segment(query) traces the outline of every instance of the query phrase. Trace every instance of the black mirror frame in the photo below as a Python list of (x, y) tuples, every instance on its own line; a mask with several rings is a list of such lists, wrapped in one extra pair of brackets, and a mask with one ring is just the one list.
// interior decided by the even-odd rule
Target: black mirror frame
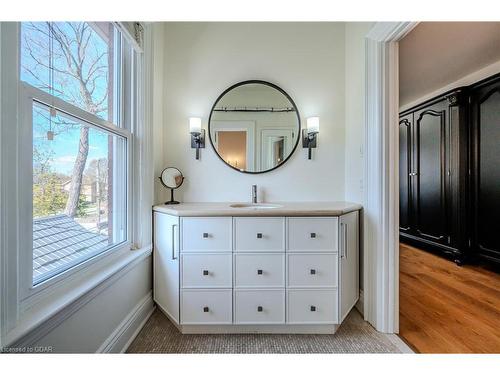
[[(242, 81), (231, 86), (225, 90), (219, 96), (214, 103), (211, 109), (210, 114), (208, 121), (208, 133), (211, 145), (216, 154), (221, 161), (227, 166), (241, 173), (254, 174), (260, 174), (270, 172), (284, 165), (291, 157), (294, 153), (298, 146), (300, 138), (301, 130), (301, 125), (300, 114), (297, 107), (295, 103), (289, 95), (280, 87), (274, 84), (267, 81), (259, 80), (248, 80), (246, 81)], [(215, 108), (217, 104), (225, 94), (234, 89), (240, 86), (246, 85), (247, 84), (261, 84), (266, 85), (275, 89), (284, 95), (290, 102), (295, 110), (297, 116), (298, 124), (297, 137), (294, 147), (290, 153), (281, 163), (270, 169), (262, 171), (244, 171), (237, 168), (227, 163), (220, 155), (214, 145), (212, 138), (210, 129), (211, 123), (211, 118)]]
[[(185, 178), (182, 173), (178, 168), (174, 167), (165, 167), (160, 174), (159, 179), (161, 183), (165, 188), (170, 189), (171, 193), (171, 196), (170, 201), (165, 202), (164, 204), (168, 205), (175, 204), (179, 204), (180, 202), (174, 200), (174, 190), (178, 189), (183, 183), (185, 179)], [(163, 182), (162, 178), (163, 172), (168, 169), (176, 169), (180, 174), (182, 178), (181, 182), (177, 187), (173, 188), (168, 186)]]

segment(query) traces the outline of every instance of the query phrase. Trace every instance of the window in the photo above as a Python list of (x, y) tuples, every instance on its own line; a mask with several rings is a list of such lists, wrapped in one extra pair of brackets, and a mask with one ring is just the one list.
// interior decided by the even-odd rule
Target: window
[(132, 127), (126, 120), (133, 105), (130, 101), (134, 70), (133, 51), (114, 24), (103, 22), (35, 22), (21, 23), (20, 48), (20, 77), (25, 91), (23, 108), (28, 108), (29, 115), (25, 114), (31, 123), (32, 147), (32, 216), (33, 220), (32, 243), (32, 285), (36, 285), (128, 241), (128, 153)]

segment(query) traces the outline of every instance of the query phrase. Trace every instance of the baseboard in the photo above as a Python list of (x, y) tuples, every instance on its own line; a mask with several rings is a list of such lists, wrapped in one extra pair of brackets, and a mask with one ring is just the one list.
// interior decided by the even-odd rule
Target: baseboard
[(97, 350), (97, 353), (124, 353), (135, 338), (154, 311), (154, 305), (152, 297), (152, 292), (150, 291), (127, 315), (118, 326)]
[(359, 293), (359, 298), (356, 304), (355, 303), (355, 307), (360, 313), (363, 317), (364, 319), (364, 294), (363, 290), (360, 290)]

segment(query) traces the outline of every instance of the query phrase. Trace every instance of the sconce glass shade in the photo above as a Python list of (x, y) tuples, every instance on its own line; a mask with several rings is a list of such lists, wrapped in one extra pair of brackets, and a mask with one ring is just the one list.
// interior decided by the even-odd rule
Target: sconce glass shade
[(201, 133), (201, 118), (194, 117), (190, 117), (192, 118), (189, 118), (189, 129), (190, 133), (194, 133), (198, 134)]
[(319, 117), (310, 117), (308, 118), (307, 119), (307, 133), (310, 134), (314, 134), (319, 132)]

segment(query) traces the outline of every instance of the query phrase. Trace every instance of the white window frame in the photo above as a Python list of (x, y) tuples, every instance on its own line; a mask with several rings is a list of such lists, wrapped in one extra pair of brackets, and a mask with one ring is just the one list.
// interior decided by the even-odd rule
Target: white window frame
[[(32, 153), (26, 150), (32, 150), (33, 144), (32, 122), (33, 102), (38, 102), (81, 120), (92, 128), (105, 131), (120, 136), (126, 140), (126, 150), (125, 171), (126, 187), (125, 191), (126, 199), (126, 224), (127, 232), (125, 241), (110, 247), (92, 257), (33, 286), (32, 272), (33, 262), (32, 264), (33, 253), (24, 250), (33, 248), (32, 236), (20, 236), (19, 244), (22, 251), (19, 258), (20, 272), (20, 284), (21, 312), (29, 308), (40, 298), (30, 300), (33, 296), (62, 281), (74, 274), (85, 269), (113, 251), (131, 247), (130, 233), (132, 229), (130, 221), (131, 215), (131, 175), (130, 160), (132, 136), (131, 132), (108, 122), (88, 112), (49, 94), (24, 82), (20, 82), (19, 108), (21, 136), (18, 141), (19, 175), (21, 181), (32, 181), (33, 175), (32, 160)], [(32, 184), (24, 183), (18, 188), (21, 196), (20, 205), (21, 219), (19, 225), (21, 233), (32, 233), (33, 226), (32, 203)], [(31, 217), (30, 221), (25, 219)]]
[[(0, 346), (11, 343), (81, 296), (129, 263), (152, 252), (150, 241), (143, 233), (149, 226), (133, 218), (138, 214), (143, 217), (150, 206), (138, 205), (137, 199), (131, 200), (137, 194), (149, 201), (147, 189), (153, 184), (143, 180), (140, 184), (134, 174), (138, 157), (145, 158), (146, 163), (150, 163), (150, 157), (145, 147), (151, 139), (149, 118), (145, 118), (143, 99), (145, 79), (150, 80), (151, 51), (146, 54), (135, 44), (130, 45), (129, 53), (125, 53), (122, 42), (123, 65), (120, 73), (133, 71), (130, 90), (126, 92), (120, 114), (122, 121), (119, 127), (49, 94), (25, 83), (20, 80), (20, 23), (0, 23), (0, 109), (0, 203), (1, 209), (0, 220)], [(26, 150), (32, 150), (32, 111), (33, 99), (57, 108), (96, 127), (124, 137), (127, 145), (126, 176), (127, 181), (126, 218), (127, 235), (125, 241), (33, 287), (32, 276), (32, 236), (25, 233), (32, 233), (32, 152)], [(130, 41), (130, 35), (125, 35), (122, 27), (117, 27), (122, 34), (122, 41)], [(143, 246), (139, 251), (131, 251), (137, 247), (136, 242)], [(149, 177), (148, 173), (137, 171), (143, 177)], [(146, 57), (146, 71), (142, 69)], [(137, 133), (140, 137), (140, 142), (135, 140)], [(148, 47), (151, 34), (148, 30)], [(142, 230), (137, 230), (136, 225), (140, 225)], [(133, 107), (124, 103), (133, 103)]]

